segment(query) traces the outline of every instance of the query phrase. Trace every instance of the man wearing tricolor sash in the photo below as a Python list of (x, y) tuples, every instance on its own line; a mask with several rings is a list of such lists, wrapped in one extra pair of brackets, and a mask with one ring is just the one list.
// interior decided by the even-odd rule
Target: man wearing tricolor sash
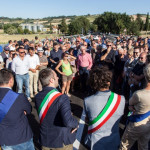
[(138, 150), (148, 150), (148, 143), (150, 139), (150, 64), (148, 64), (144, 69), (144, 75), (147, 82), (147, 84), (145, 88), (141, 90), (135, 92), (129, 101), (129, 108), (132, 113), (130, 117), (129, 115), (128, 122), (129, 122), (124, 133), (121, 141), (120, 150), (130, 150), (135, 141), (138, 141)]
[(3, 69), (1, 70), (0, 71), (0, 144), (2, 148), (2, 150), (34, 150), (33, 137), (32, 131), (28, 122), (26, 115), (31, 113), (31, 106), (27, 98), (24, 94), (20, 94), (12, 91), (11, 88), (12, 88), (14, 83), (14, 79), (12, 71), (11, 71), (7, 69)]
[(118, 149), (120, 144), (119, 127), (119, 123), (120, 119), (124, 112), (125, 101), (124, 97), (110, 91), (109, 89), (112, 76), (112, 73), (106, 67), (103, 67), (99, 68), (95, 68), (91, 71), (89, 80), (90, 84), (93, 89), (97, 90), (96, 94), (93, 95), (86, 98), (85, 97), (84, 103), (84, 107), (86, 114), (88, 122), (88, 135), (86, 136), (85, 143), (91, 150), (108, 150), (113, 149), (111, 150), (116, 150)]
[(77, 120), (72, 116), (71, 111), (70, 102), (68, 96), (65, 95), (60, 93), (56, 88), (58, 85), (58, 78), (55, 72), (51, 69), (44, 69), (40, 71), (39, 76), (40, 81), (43, 87), (43, 90), (38, 93), (35, 97), (35, 101), (37, 110), (38, 112), (40, 123), (40, 142), (42, 146), (42, 150), (46, 150), (57, 149), (57, 148), (66, 150), (67, 148), (72, 149), (72, 144), (74, 141), (76, 136), (76, 132), (78, 124)]

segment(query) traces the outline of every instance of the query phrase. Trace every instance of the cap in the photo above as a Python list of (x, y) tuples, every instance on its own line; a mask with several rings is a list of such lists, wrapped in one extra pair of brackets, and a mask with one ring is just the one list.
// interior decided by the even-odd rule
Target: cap
[(4, 49), (5, 51), (9, 51), (11, 49), (7, 46), (5, 46)]
[(42, 47), (38, 47), (38, 52), (44, 52), (43, 48)]

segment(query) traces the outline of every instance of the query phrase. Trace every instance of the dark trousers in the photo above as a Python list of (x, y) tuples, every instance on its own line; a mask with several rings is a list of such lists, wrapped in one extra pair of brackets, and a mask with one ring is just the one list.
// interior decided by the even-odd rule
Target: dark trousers
[(89, 70), (87, 70), (87, 67), (79, 67), (80, 81), (82, 90), (88, 90), (87, 87), (87, 81), (89, 74)]

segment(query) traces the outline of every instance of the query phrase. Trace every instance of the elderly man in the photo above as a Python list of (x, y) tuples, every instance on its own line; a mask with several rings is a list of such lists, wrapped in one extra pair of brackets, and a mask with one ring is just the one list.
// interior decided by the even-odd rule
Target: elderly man
[(7, 46), (6, 47), (5, 45), (4, 50), (1, 54), (1, 55), (3, 59), (3, 61), (5, 64), (6, 66), (6, 60), (8, 59), (9, 55), (10, 48)]
[(101, 54), (100, 60), (102, 65), (107, 65), (109, 68), (110, 69), (112, 70), (114, 66), (115, 61), (116, 51), (115, 52), (112, 48), (112, 43), (113, 42), (109, 41), (107, 43), (107, 49), (102, 51)]
[(82, 89), (83, 91), (87, 90), (87, 88), (86, 84), (89, 73), (90, 68), (91, 70), (92, 64), (92, 58), (90, 54), (86, 52), (86, 48), (85, 46), (81, 46), (80, 51), (81, 49), (81, 53), (78, 57), (77, 62), (77, 69), (80, 75), (81, 85), (82, 83)]
[(58, 83), (58, 78), (55, 72), (51, 69), (42, 69), (39, 74), (39, 78), (43, 87), (43, 90), (36, 95), (35, 98), (35, 102), (39, 117), (40, 121), (40, 142), (42, 146), (42, 150), (54, 150), (58, 148), (59, 150), (64, 149), (64, 150), (69, 149), (71, 149), (72, 145), (69, 145), (74, 142), (76, 135), (75, 130), (76, 132), (78, 124), (76, 119), (72, 116), (71, 112), (70, 103), (68, 98), (69, 97), (57, 91)]
[(131, 91), (131, 94), (137, 90), (138, 90), (144, 87), (144, 82), (145, 84), (144, 80), (145, 82), (144, 77), (143, 70), (145, 66), (147, 53), (145, 52), (144, 52), (140, 54), (138, 62), (133, 69), (129, 76), (129, 83)]
[(33, 135), (29, 124), (26, 115), (31, 113), (31, 106), (24, 94), (19, 94), (12, 91), (11, 88), (12, 88), (14, 83), (14, 79), (12, 71), (11, 71), (7, 69), (4, 69), (0, 70), (0, 146), (1, 144), (3, 150), (34, 150), (33, 139)]
[[(43, 69), (47, 68), (48, 62), (47, 57), (44, 55), (43, 54), (44, 50), (42, 48), (38, 48), (38, 53), (40, 64), (38, 70), (39, 68), (39, 71)], [(40, 92), (42, 90), (42, 86), (40, 80), (37, 82), (39, 83), (38, 88)]]
[[(145, 67), (144, 71), (144, 75), (147, 83), (145, 88), (141, 90), (139, 90), (133, 94), (129, 101), (129, 110), (133, 112), (131, 116), (129, 116), (128, 121), (129, 119), (129, 123), (127, 126), (121, 141), (120, 150), (129, 150), (135, 142), (136, 141), (138, 141), (138, 149), (141, 150), (148, 150), (148, 143), (150, 139), (150, 99), (149, 101), (150, 93), (150, 64), (149, 64)], [(143, 55), (139, 56), (142, 57), (143, 57)]]

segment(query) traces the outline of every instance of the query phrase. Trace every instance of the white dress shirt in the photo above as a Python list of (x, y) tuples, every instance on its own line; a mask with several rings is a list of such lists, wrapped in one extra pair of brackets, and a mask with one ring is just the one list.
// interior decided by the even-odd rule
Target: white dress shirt
[(39, 58), (37, 54), (32, 55), (34, 56), (27, 55), (27, 56), (29, 60), (29, 68), (32, 69), (36, 69), (36, 66), (39, 65), (40, 65), (40, 63)]
[(23, 75), (28, 73), (29, 67), (29, 59), (26, 55), (23, 60), (19, 57), (21, 56), (18, 56), (14, 58), (12, 62), (12, 66), (11, 67), (14, 72), (19, 75)]

